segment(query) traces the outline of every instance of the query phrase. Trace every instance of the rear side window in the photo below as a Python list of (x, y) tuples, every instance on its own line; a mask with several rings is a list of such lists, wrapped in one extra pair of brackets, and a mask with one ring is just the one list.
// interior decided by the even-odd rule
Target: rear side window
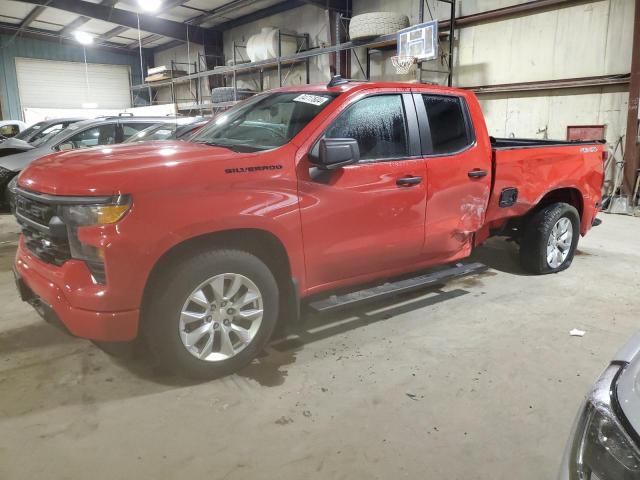
[(71, 137), (62, 144), (65, 145), (70, 143), (73, 148), (86, 148), (101, 145), (115, 144), (115, 124), (105, 124), (79, 132)]
[(361, 160), (401, 159), (409, 156), (406, 121), (402, 98), (399, 94), (371, 96), (358, 101), (341, 114), (332, 124), (325, 133), (325, 138), (352, 138), (358, 141)]
[(465, 117), (465, 111), (460, 97), (447, 96), (423, 95), (423, 98), (429, 123), (433, 150), (433, 154), (441, 155), (452, 154), (461, 150), (470, 145), (473, 140), (468, 127)]
[(132, 122), (130, 123), (126, 123), (122, 125), (123, 139), (124, 141), (141, 131), (155, 124), (153, 123), (144, 123)]

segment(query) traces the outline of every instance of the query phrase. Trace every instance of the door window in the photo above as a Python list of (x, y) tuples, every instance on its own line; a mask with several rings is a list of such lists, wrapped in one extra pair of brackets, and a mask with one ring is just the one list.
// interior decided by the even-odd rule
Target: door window
[(123, 141), (129, 138), (143, 130), (155, 124), (153, 123), (141, 123), (137, 122), (135, 123), (131, 122), (133, 123), (122, 124), (123, 137)]
[(376, 160), (405, 158), (409, 156), (408, 139), (405, 114), (401, 95), (391, 94), (393, 95), (378, 95), (365, 98), (352, 105), (337, 118), (325, 133), (325, 138), (352, 138), (358, 141), (361, 160)]
[(422, 95), (423, 98), (429, 123), (433, 150), (433, 154), (441, 155), (452, 154), (462, 150), (473, 142), (467, 124), (461, 100), (459, 97), (448, 96)]
[(73, 145), (73, 148), (86, 148), (101, 145), (115, 144), (115, 124), (112, 123), (88, 129), (77, 133), (64, 142), (65, 145), (69, 143)]

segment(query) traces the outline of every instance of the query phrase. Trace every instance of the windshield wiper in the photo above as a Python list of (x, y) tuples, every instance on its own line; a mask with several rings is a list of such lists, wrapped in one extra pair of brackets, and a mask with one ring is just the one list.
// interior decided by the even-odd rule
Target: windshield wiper
[(214, 146), (219, 147), (226, 148), (235, 152), (239, 153), (244, 152), (244, 153), (257, 151), (265, 149), (263, 148), (249, 145), (245, 144), (233, 144), (224, 142), (206, 141), (196, 141), (193, 143), (204, 144), (210, 146)]

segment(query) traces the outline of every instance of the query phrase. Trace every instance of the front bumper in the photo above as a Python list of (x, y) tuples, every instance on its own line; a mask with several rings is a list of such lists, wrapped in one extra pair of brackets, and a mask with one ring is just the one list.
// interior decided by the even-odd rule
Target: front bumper
[(61, 268), (43, 262), (29, 252), (21, 238), (15, 260), (14, 271), (22, 299), (33, 305), (44, 318), (55, 323), (60, 323), (71, 334), (78, 337), (102, 341), (129, 341), (134, 339), (138, 333), (139, 310), (115, 311), (98, 311), (72, 306), (64, 292), (74, 292), (75, 296), (82, 295), (87, 302), (98, 301), (105, 295), (104, 286), (92, 283), (90, 273), (84, 263), (79, 261), (68, 261)]

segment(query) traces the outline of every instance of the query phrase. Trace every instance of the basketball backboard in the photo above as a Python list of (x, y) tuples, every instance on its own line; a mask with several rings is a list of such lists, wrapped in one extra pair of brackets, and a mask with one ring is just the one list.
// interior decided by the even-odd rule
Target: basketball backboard
[(416, 57), (418, 61), (430, 60), (437, 58), (438, 52), (438, 21), (430, 21), (401, 30), (397, 32), (397, 55), (401, 57), (408, 56)]

